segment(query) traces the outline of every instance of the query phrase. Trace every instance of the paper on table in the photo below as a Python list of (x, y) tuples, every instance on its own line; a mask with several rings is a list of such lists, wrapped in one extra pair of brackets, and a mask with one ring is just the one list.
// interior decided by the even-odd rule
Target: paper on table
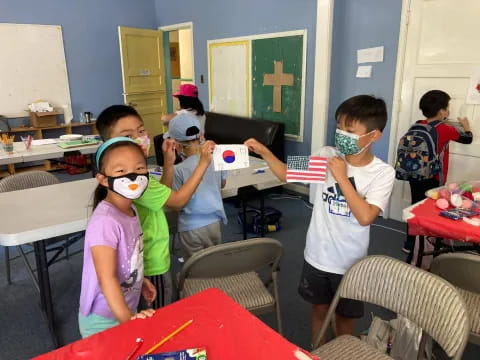
[(467, 104), (480, 104), (480, 67), (475, 67), (471, 77), (470, 80), (467, 96), (466, 101)]
[(248, 148), (244, 145), (240, 145), (237, 144), (233, 145), (216, 145), (213, 153), (213, 157), (214, 167), (215, 171), (227, 170), (231, 170), (245, 168), (249, 167), (249, 163)]
[(32, 145), (42, 145), (55, 144), (57, 143), (57, 139), (41, 139), (37, 140), (33, 140), (32, 142)]
[(384, 46), (379, 46), (381, 47), (378, 47), (362, 49), (357, 50), (357, 62), (358, 64), (362, 63), (375, 62), (383, 62), (384, 52)]
[(358, 66), (356, 76), (358, 78), (371, 78), (372, 70), (372, 65), (364, 65), (362, 66)]
[(53, 111), (53, 107), (47, 102), (41, 101), (37, 102), (35, 102), (31, 104), (29, 104), (29, 109), (33, 112), (44, 112)]

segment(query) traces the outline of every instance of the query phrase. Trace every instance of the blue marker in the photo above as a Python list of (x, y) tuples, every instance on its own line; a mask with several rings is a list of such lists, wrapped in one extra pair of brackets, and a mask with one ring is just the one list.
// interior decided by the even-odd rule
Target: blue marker
[(254, 170), (253, 173), (254, 174), (259, 174), (264, 173), (266, 172), (264, 171), (269, 169), (269, 167), (262, 167), (264, 168), (259, 168)]

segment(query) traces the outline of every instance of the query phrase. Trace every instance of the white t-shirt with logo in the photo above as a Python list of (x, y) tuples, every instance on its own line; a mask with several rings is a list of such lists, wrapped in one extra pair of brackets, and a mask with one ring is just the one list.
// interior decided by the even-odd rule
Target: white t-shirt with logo
[[(328, 170), (326, 182), (322, 184), (311, 184), (314, 198), (314, 206), (312, 216), (307, 234), (304, 255), (307, 262), (315, 268), (329, 273), (343, 274), (356, 262), (367, 255), (369, 243), (370, 226), (361, 226), (351, 212), (338, 184), (332, 174)], [(347, 163), (347, 175), (359, 194), (370, 204), (377, 206), (381, 211), (385, 210), (391, 194), (395, 176), (394, 168), (375, 157), (368, 165), (361, 167), (354, 167)], [(323, 147), (317, 155), (330, 157), (339, 155), (334, 147)]]

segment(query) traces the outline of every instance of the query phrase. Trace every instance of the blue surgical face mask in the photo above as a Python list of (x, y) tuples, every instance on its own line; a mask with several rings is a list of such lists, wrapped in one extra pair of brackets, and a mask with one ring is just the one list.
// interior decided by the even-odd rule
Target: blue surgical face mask
[(361, 136), (354, 134), (338, 129), (336, 129), (335, 140), (335, 145), (340, 152), (345, 155), (358, 155), (364, 151), (372, 142), (369, 143), (362, 148), (358, 148), (358, 141), (361, 137), (366, 136), (374, 132), (375, 130)]

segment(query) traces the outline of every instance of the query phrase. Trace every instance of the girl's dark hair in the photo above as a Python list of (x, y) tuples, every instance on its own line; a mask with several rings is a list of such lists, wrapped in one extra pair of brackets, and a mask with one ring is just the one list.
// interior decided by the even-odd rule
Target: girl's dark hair
[(177, 97), (179, 101), (181, 109), (191, 110), (195, 110), (197, 114), (201, 116), (205, 114), (204, 108), (203, 105), (200, 100), (196, 97), (191, 97), (180, 95), (177, 96)]
[[(139, 145), (133, 142), (129, 141), (120, 141), (111, 145), (105, 149), (99, 159), (98, 169), (97, 169), (99, 173), (104, 174), (104, 160), (109, 153), (113, 150), (117, 148), (124, 147), (130, 147), (137, 150), (140, 154), (144, 157), (143, 151)], [(94, 192), (93, 201), (93, 209), (95, 209), (99, 203), (105, 199), (109, 190), (105, 186), (98, 184)]]
[(420, 100), (419, 106), (423, 114), (427, 118), (431, 118), (436, 116), (440, 110), (444, 109), (444, 110), (448, 108), (450, 97), (446, 92), (439, 90), (431, 90), (424, 94)]

